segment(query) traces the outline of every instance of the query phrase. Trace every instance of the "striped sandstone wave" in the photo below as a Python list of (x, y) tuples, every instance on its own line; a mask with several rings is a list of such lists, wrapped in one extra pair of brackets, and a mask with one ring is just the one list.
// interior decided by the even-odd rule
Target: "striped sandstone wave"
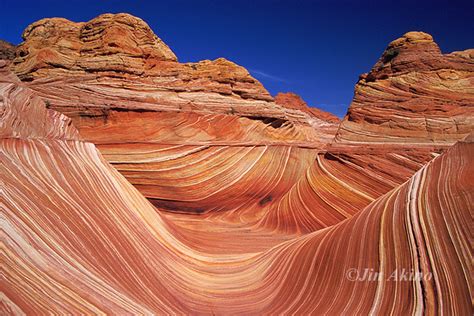
[[(13, 62), (0, 61), (0, 120), (2, 267), (0, 310), (2, 314), (415, 314), (469, 314), (472, 309), (472, 225), (474, 146), (472, 137), (460, 141), (473, 129), (471, 50), (443, 55), (427, 33), (409, 33), (391, 44), (373, 70), (359, 81), (351, 108), (339, 127), (336, 119), (321, 111), (308, 109), (302, 100), (288, 93), (274, 98), (242, 67), (224, 59), (180, 64), (171, 49), (141, 20), (126, 14), (106, 14), (87, 22), (76, 23), (61, 18), (39, 20), (26, 29)], [(406, 272), (429, 277), (394, 281)]]
[[(375, 200), (354, 216), (336, 225), (256, 251), (230, 254), (205, 252), (175, 237), (184, 233), (161, 216), (143, 196), (103, 159), (93, 144), (54, 136), (29, 139), (26, 135), (13, 138), (3, 131), (2, 146), (3, 217), (2, 244), (5, 277), (2, 281), (2, 311), (9, 313), (240, 313), (254, 314), (303, 313), (416, 313), (420, 312), (466, 314), (471, 308), (469, 273), (472, 269), (468, 244), (472, 238), (468, 228), (474, 195), (472, 183), (474, 145), (470, 142), (459, 143), (421, 169), (407, 182)], [(431, 280), (395, 281), (386, 279), (375, 281), (352, 281), (347, 274), (351, 271), (369, 269), (387, 274), (397, 269), (434, 275)], [(3, 95), (3, 103), (7, 113), (21, 101), (9, 93)], [(47, 121), (38, 120), (33, 123), (46, 129), (55, 121), (48, 116)], [(252, 244), (241, 230), (240, 237), (241, 247)], [(224, 248), (228, 241), (217, 233), (213, 235)], [(276, 234), (268, 234), (267, 238), (278, 238)]]

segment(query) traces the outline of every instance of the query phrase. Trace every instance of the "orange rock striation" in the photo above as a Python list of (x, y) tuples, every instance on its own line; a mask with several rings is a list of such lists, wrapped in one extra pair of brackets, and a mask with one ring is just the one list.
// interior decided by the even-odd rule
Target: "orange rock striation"
[(278, 93), (275, 97), (275, 103), (284, 107), (297, 110), (309, 114), (310, 117), (309, 122), (322, 138), (323, 133), (326, 133), (325, 142), (331, 142), (338, 128), (340, 121), (338, 117), (328, 112), (326, 112), (314, 107), (309, 107), (306, 103), (301, 97), (293, 93), (290, 92), (286, 93)]
[[(289, 177), (297, 179), (308, 165), (308, 159), (314, 158), (314, 148), (323, 148), (332, 139), (336, 129), (335, 124), (319, 120), (305, 111), (277, 104), (260, 83), (243, 68), (225, 59), (180, 64), (166, 45), (158, 39), (142, 20), (125, 14), (112, 15), (106, 14), (85, 23), (76, 23), (62, 19), (47, 19), (36, 22), (26, 29), (23, 35), (25, 40), (18, 48), (17, 58), (13, 62), (11, 69), (52, 108), (70, 117), (83, 139), (95, 143), (109, 160), (147, 197), (153, 199), (157, 205), (168, 209), (200, 211), (209, 210), (209, 202), (195, 203), (197, 198), (190, 191), (202, 175), (213, 189), (206, 194), (198, 193), (200, 199), (217, 194), (210, 203), (214, 205), (230, 192), (239, 192), (238, 201), (246, 201), (250, 195), (257, 202), (271, 196), (272, 186), (262, 192), (235, 190), (260, 177), (262, 165), (269, 170), (267, 183), (283, 181)], [(159, 170), (160, 162), (178, 166), (185, 162), (189, 170), (181, 174), (170, 170), (166, 176)], [(182, 190), (173, 188), (177, 177), (182, 181), (191, 181)], [(279, 196), (291, 185), (291, 181), (284, 184), (275, 184)], [(235, 208), (235, 203), (225, 197), (224, 209)], [(288, 160), (299, 161), (287, 171), (283, 171)], [(221, 178), (222, 186), (216, 184), (216, 178)], [(267, 165), (274, 158), (275, 166)], [(170, 155), (167, 161), (163, 161), (164, 155)], [(191, 159), (192, 168), (187, 159)]]
[[(162, 217), (143, 196), (104, 160), (92, 144), (74, 139), (74, 131), (56, 122), (69, 121), (38, 102), (29, 89), (2, 76), (0, 87), (2, 94), (2, 113), (12, 121), (26, 122), (18, 133), (1, 126), (3, 236), (2, 240), (4, 276), (1, 281), (2, 297), (0, 308), (4, 314), (40, 313), (187, 313), (303, 314), (316, 313), (429, 313), (467, 314), (471, 310), (469, 272), (472, 267), (469, 252), (469, 210), (474, 198), (474, 188), (472, 183), (474, 146), (471, 140), (459, 143), (421, 169), (407, 182), (375, 200), (353, 217), (331, 227), (285, 241), (281, 236), (254, 230), (252, 242), (245, 245), (245, 230), (240, 231), (240, 253), (215, 253), (202, 247), (203, 237), (194, 235)], [(233, 243), (232, 231), (221, 232), (215, 230), (206, 237), (224, 249)], [(363, 278), (365, 271), (377, 271), (382, 277)], [(264, 249), (249, 245), (267, 238)], [(46, 113), (31, 121), (28, 117), (39, 112)], [(31, 103), (25, 103), (24, 94), (32, 96)], [(408, 272), (419, 277), (403, 277)], [(223, 233), (232, 239), (222, 239)]]
[(361, 76), (356, 86), (353, 102), (341, 124), (336, 137), (336, 142), (348, 144), (406, 143), (417, 145), (429, 144), (442, 145), (450, 145), (466, 136), (472, 131), (474, 124), (474, 49), (446, 54), (442, 54), (438, 46), (430, 35), (422, 32), (410, 32), (390, 43), (381, 57), (369, 73)]
[[(472, 295), (469, 273), (472, 269), (469, 228), (474, 188), (472, 183), (474, 148), (472, 137), (461, 140), (473, 126), (470, 99), (470, 51), (437, 56), (432, 62), (416, 59), (412, 49), (431, 57), (438, 48), (426, 34), (409, 33), (389, 46), (400, 49), (388, 67), (385, 61), (364, 89), (358, 82), (355, 99), (333, 142), (337, 120), (327, 114), (309, 108), (294, 94), (279, 94), (275, 99), (243, 68), (223, 59), (181, 64), (167, 46), (140, 19), (124, 14), (105, 14), (84, 24), (60, 19), (44, 19), (28, 26), (14, 62), (0, 61), (0, 141), (2, 197), (2, 242), (4, 269), (0, 307), (2, 314), (43, 313), (178, 314), (313, 314), (424, 313), (469, 314)], [(348, 119), (364, 113), (369, 119), (377, 114), (380, 99), (411, 77), (410, 87), (424, 86), (427, 95), (432, 95), (434, 88), (425, 84), (449, 64), (460, 81), (442, 84), (444, 97), (461, 102), (444, 103), (433, 96), (434, 111), (415, 111), (407, 103), (428, 101), (409, 92), (399, 108), (388, 102), (386, 116), (412, 123), (422, 119), (440, 124), (448, 113), (457, 113), (456, 128), (432, 138), (420, 125), (401, 133), (405, 126)], [(419, 277), (399, 281), (389, 277), (395, 272), (397, 277), (416, 272)], [(382, 274), (382, 278), (362, 279), (367, 270)], [(357, 95), (358, 88), (366, 92), (366, 100)], [(461, 141), (446, 151), (454, 141)]]

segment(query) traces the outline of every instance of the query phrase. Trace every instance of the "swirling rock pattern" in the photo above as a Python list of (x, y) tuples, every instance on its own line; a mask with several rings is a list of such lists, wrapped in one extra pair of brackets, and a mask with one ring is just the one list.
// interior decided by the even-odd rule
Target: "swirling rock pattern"
[[(194, 165), (203, 168), (192, 176), (195, 184), (206, 183), (217, 188), (200, 194), (202, 200), (215, 194), (211, 191), (220, 191), (211, 203), (217, 204), (232, 191), (246, 186), (247, 181), (255, 183), (261, 174), (259, 168), (264, 167), (269, 178), (263, 182), (271, 186), (260, 192), (246, 192), (254, 200), (274, 199), (285, 191), (282, 187), (291, 186), (293, 179), (284, 183), (290, 174), (296, 180), (309, 163), (304, 157), (294, 164), (298, 156), (314, 157), (316, 148), (324, 148), (333, 138), (337, 128), (334, 118), (326, 114), (323, 119), (306, 109), (276, 103), (260, 83), (249, 75), (247, 70), (223, 58), (195, 63), (179, 63), (169, 49), (142, 20), (125, 14), (112, 15), (106, 14), (85, 23), (77, 23), (62, 19), (45, 19), (32, 24), (22, 34), (25, 40), (19, 47), (11, 68), (24, 83), (43, 99), (48, 108), (67, 115), (78, 129), (83, 140), (92, 142), (100, 147), (105, 155), (143, 194), (163, 207), (202, 212), (210, 209), (209, 203), (194, 203), (192, 207), (185, 206), (196, 199), (189, 191), (197, 186), (186, 185), (180, 189), (173, 188), (175, 182), (157, 178), (160, 170), (157, 165), (168, 152), (183, 156), (177, 163), (189, 164), (190, 159), (199, 159)], [(236, 202), (227, 198), (221, 209), (237, 208)], [(165, 190), (177, 192), (172, 198)], [(175, 197), (185, 191), (187, 197)], [(224, 167), (214, 169), (214, 162)], [(189, 169), (182, 174), (191, 177)], [(273, 193), (272, 180), (278, 192)], [(245, 199), (245, 195), (240, 193), (239, 201)], [(291, 167), (284, 167), (289, 159)], [(267, 164), (274, 158), (275, 164)]]
[[(2, 202), (2, 260), (4, 268), (1, 309), (3, 313), (243, 313), (249, 314), (314, 313), (435, 313), (468, 314), (471, 310), (469, 272), (472, 268), (468, 245), (472, 237), (468, 229), (474, 196), (474, 188), (472, 183), (474, 144), (470, 142), (460, 143), (422, 168), (407, 182), (377, 199), (354, 216), (334, 226), (285, 241), (276, 234), (265, 234), (277, 245), (264, 250), (249, 246), (264, 235), (250, 241), (245, 238), (245, 229), (226, 230), (227, 237), (240, 237), (240, 247), (250, 252), (223, 255), (199, 249), (192, 243), (199, 239), (160, 216), (146, 199), (104, 160), (92, 144), (76, 140), (66, 140), (56, 136), (30, 139), (25, 136), (12, 139), (6, 132), (1, 139), (3, 197)], [(412, 271), (433, 277), (395, 282), (389, 278), (370, 280), (353, 280), (347, 272), (373, 269), (386, 275), (395, 271)], [(6, 112), (23, 101), (12, 94), (3, 94)], [(43, 126), (54, 125), (54, 119), (46, 118), (31, 123)], [(220, 238), (215, 226), (214, 236), (222, 247), (233, 242)], [(20, 119), (28, 113), (16, 112)]]
[[(12, 138), (46, 138), (69, 139), (78, 139), (79, 135), (77, 131), (72, 125), (71, 119), (55, 111), (47, 109), (41, 99), (37, 96), (32, 91), (21, 84), (17, 77), (10, 73), (8, 69), (8, 63), (4, 60), (0, 60), (0, 93), (2, 97), (0, 100), (0, 113), (1, 117), (0, 126), (0, 134), (3, 138), (7, 137)], [(38, 124), (38, 122), (48, 122), (48, 124)], [(15, 104), (8, 103), (15, 102)]]
[[(461, 101), (448, 106), (460, 116), (457, 132), (447, 132), (434, 140), (421, 132), (405, 134), (405, 144), (399, 144), (401, 126), (382, 126), (377, 135), (357, 120), (351, 121), (358, 95), (333, 141), (338, 121), (318, 111), (308, 110), (302, 100), (291, 94), (283, 94), (274, 99), (245, 69), (223, 59), (189, 64), (178, 63), (173, 53), (140, 19), (122, 14), (101, 16), (83, 24), (60, 19), (40, 20), (27, 29), (14, 62), (0, 61), (0, 122), (2, 261), (0, 310), (2, 314), (364, 314), (469, 314), (472, 309), (472, 235), (470, 231), (474, 198), (473, 135), (448, 149), (449, 145), (472, 129), (472, 108)], [(416, 84), (432, 74), (438, 60), (452, 59), (449, 64), (470, 81), (469, 50), (438, 58), (428, 63), (402, 51), (415, 49), (433, 56), (437, 48), (425, 34), (411, 33), (390, 45), (401, 50), (394, 58), (406, 58), (374, 73), (376, 84), (405, 72)], [(470, 100), (469, 87), (464, 79), (446, 88), (451, 99)], [(407, 110), (414, 120), (431, 118), (425, 112), (396, 108), (398, 115)], [(365, 131), (358, 139), (349, 120)], [(367, 98), (368, 119), (374, 106)], [(415, 67), (426, 74), (417, 78)]]

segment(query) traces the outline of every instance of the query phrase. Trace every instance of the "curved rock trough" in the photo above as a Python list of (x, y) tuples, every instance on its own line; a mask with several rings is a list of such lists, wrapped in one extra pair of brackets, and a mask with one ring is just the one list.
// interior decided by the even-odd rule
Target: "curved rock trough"
[(294, 314), (470, 314), (472, 310), (472, 214), (474, 202), (474, 141), (474, 57), (472, 49), (443, 55), (429, 34), (413, 31), (392, 42), (372, 70), (360, 77), (352, 104), (343, 120), (309, 106), (294, 93), (281, 93), (274, 98), (244, 68), (224, 59), (181, 64), (168, 46), (154, 34), (143, 20), (126, 14), (104, 14), (88, 22), (75, 23), (62, 18), (44, 19), (30, 25), (23, 34), (24, 42), (14, 49), (15, 59), (0, 60), (0, 130), (2, 234), (2, 269), (0, 311), (4, 314)]

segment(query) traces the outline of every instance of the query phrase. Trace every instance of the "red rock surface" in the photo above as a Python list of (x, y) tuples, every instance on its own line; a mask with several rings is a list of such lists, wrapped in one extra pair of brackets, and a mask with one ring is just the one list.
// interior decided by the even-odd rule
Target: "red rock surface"
[[(353, 217), (329, 228), (286, 241), (278, 234), (255, 230), (253, 235), (238, 227), (220, 232), (217, 224), (207, 231), (206, 239), (180, 227), (163, 218), (130, 184), (103, 159), (91, 143), (58, 138), (59, 133), (35, 139), (26, 134), (13, 138), (10, 132), (2, 130), (1, 138), (4, 233), (2, 240), (4, 271), (1, 308), (3, 314), (40, 313), (187, 313), (303, 314), (316, 313), (340, 314), (347, 310), (356, 313), (427, 313), (468, 314), (471, 308), (468, 272), (472, 264), (468, 251), (469, 229), (469, 202), (474, 198), (472, 182), (474, 143), (460, 143), (416, 173), (409, 181), (376, 200)], [(8, 113), (16, 107), (23, 107), (23, 99), (10, 91), (18, 89), (18, 85), (1, 80), (3, 113)], [(29, 130), (37, 130), (42, 126), (47, 130), (56, 124), (54, 119), (44, 117), (30, 123)], [(382, 272), (383, 279), (356, 281), (353, 276), (362, 277), (366, 271)], [(418, 273), (419, 277), (396, 282), (390, 277), (394, 271), (401, 273)], [(205, 250), (207, 240), (225, 250), (228, 255)], [(239, 253), (232, 253), (226, 246), (232, 246), (240, 235)], [(26, 119), (30, 112), (14, 111), (17, 120)], [(41, 107), (37, 102), (27, 107)], [(242, 236), (252, 237), (250, 243)]]
[(298, 95), (294, 93), (290, 92), (285, 93), (279, 92), (275, 97), (275, 101), (276, 103), (285, 107), (294, 109), (302, 111), (307, 113), (318, 119), (329, 122), (337, 124), (340, 122), (339, 118), (331, 113), (321, 110), (317, 108), (308, 106), (304, 100)]
[[(392, 129), (377, 145), (361, 135), (360, 143), (346, 138), (340, 128), (337, 141), (333, 145), (323, 121), (292, 103), (278, 104), (245, 69), (223, 59), (180, 65), (142, 20), (124, 14), (101, 16), (87, 23), (75, 23), (62, 19), (40, 20), (27, 29), (20, 53), (12, 65), (0, 60), (0, 140), (2, 195), (4, 267), (0, 308), (2, 314), (92, 314), (212, 314), (383, 314), (420, 313), (468, 314), (471, 309), (469, 227), (474, 188), (472, 183), (474, 148), (472, 137), (441, 154), (451, 142), (425, 140), (421, 134), (402, 145), (394, 143)], [(387, 278), (395, 271), (417, 272), (432, 278), (397, 281)], [(384, 274), (382, 279), (353, 281), (354, 272), (376, 271)], [(469, 122), (472, 118), (460, 103), (454, 103)], [(465, 93), (450, 86), (450, 97)], [(464, 59), (465, 52), (449, 54)], [(143, 54), (146, 47), (157, 52)], [(23, 82), (7, 70), (12, 69)], [(112, 45), (119, 38), (122, 44)]]
[[(97, 144), (104, 154), (146, 197), (151, 198), (162, 207), (175, 208), (177, 202), (183, 203), (182, 198), (171, 198), (167, 191), (175, 192), (174, 196), (182, 193), (157, 178), (157, 165), (167, 151), (172, 154), (178, 165), (186, 161), (182, 156), (197, 157), (214, 173), (220, 173), (218, 165), (228, 171), (221, 174), (230, 183), (247, 186), (239, 173), (261, 161), (260, 166), (273, 159), (284, 165), (286, 160), (301, 158), (290, 173), (298, 177), (307, 164), (307, 157), (315, 157), (309, 148), (322, 148), (331, 141), (335, 132), (335, 124), (319, 121), (306, 112), (278, 105), (260, 83), (249, 75), (246, 69), (222, 58), (216, 60), (181, 64), (174, 58), (157, 56), (174, 56), (166, 45), (154, 35), (145, 22), (132, 16), (120, 14), (116, 15), (103, 15), (86, 23), (76, 23), (61, 19), (49, 19), (38, 21), (27, 28), (23, 35), (25, 41), (17, 48), (20, 52), (11, 69), (53, 109), (65, 114), (72, 119), (83, 139)], [(123, 43), (132, 42), (139, 46), (135, 50), (130, 45), (118, 48), (112, 45), (118, 35), (124, 38)], [(270, 193), (247, 192), (239, 201), (253, 194), (256, 201), (263, 199)], [(254, 167), (246, 181), (255, 182), (262, 172)], [(240, 158), (235, 169), (228, 168), (229, 154)], [(221, 196), (237, 188), (232, 185), (225, 191), (212, 184)], [(194, 203), (193, 210), (208, 209), (208, 203)], [(225, 198), (223, 209), (233, 208), (235, 203)], [(276, 170), (275, 179), (280, 179), (280, 171)], [(137, 33), (131, 32), (131, 24), (137, 29)], [(283, 144), (284, 148), (266, 147)], [(210, 158), (217, 150), (221, 155)], [(170, 177), (182, 176), (174, 172)], [(292, 154), (286, 154), (290, 146)], [(204, 169), (202, 175), (210, 172)], [(192, 194), (185, 194), (191, 199)]]
[(430, 35), (420, 32), (410, 32), (390, 43), (382, 56), (369, 73), (361, 76), (356, 86), (354, 98), (337, 134), (336, 141), (342, 143), (386, 143), (451, 144), (464, 137), (472, 131), (474, 124), (474, 51), (470, 49), (465, 51), (448, 54), (442, 54), (439, 48)]
[(310, 118), (309, 117), (308, 121), (314, 129), (318, 131), (318, 134), (321, 140), (323, 140), (328, 143), (332, 141), (337, 131), (340, 122), (339, 118), (332, 114), (321, 110), (317, 108), (313, 107), (309, 107), (303, 99), (299, 96), (293, 93), (290, 92), (286, 93), (278, 93), (275, 97), (275, 103), (283, 107), (300, 111), (308, 114)]

